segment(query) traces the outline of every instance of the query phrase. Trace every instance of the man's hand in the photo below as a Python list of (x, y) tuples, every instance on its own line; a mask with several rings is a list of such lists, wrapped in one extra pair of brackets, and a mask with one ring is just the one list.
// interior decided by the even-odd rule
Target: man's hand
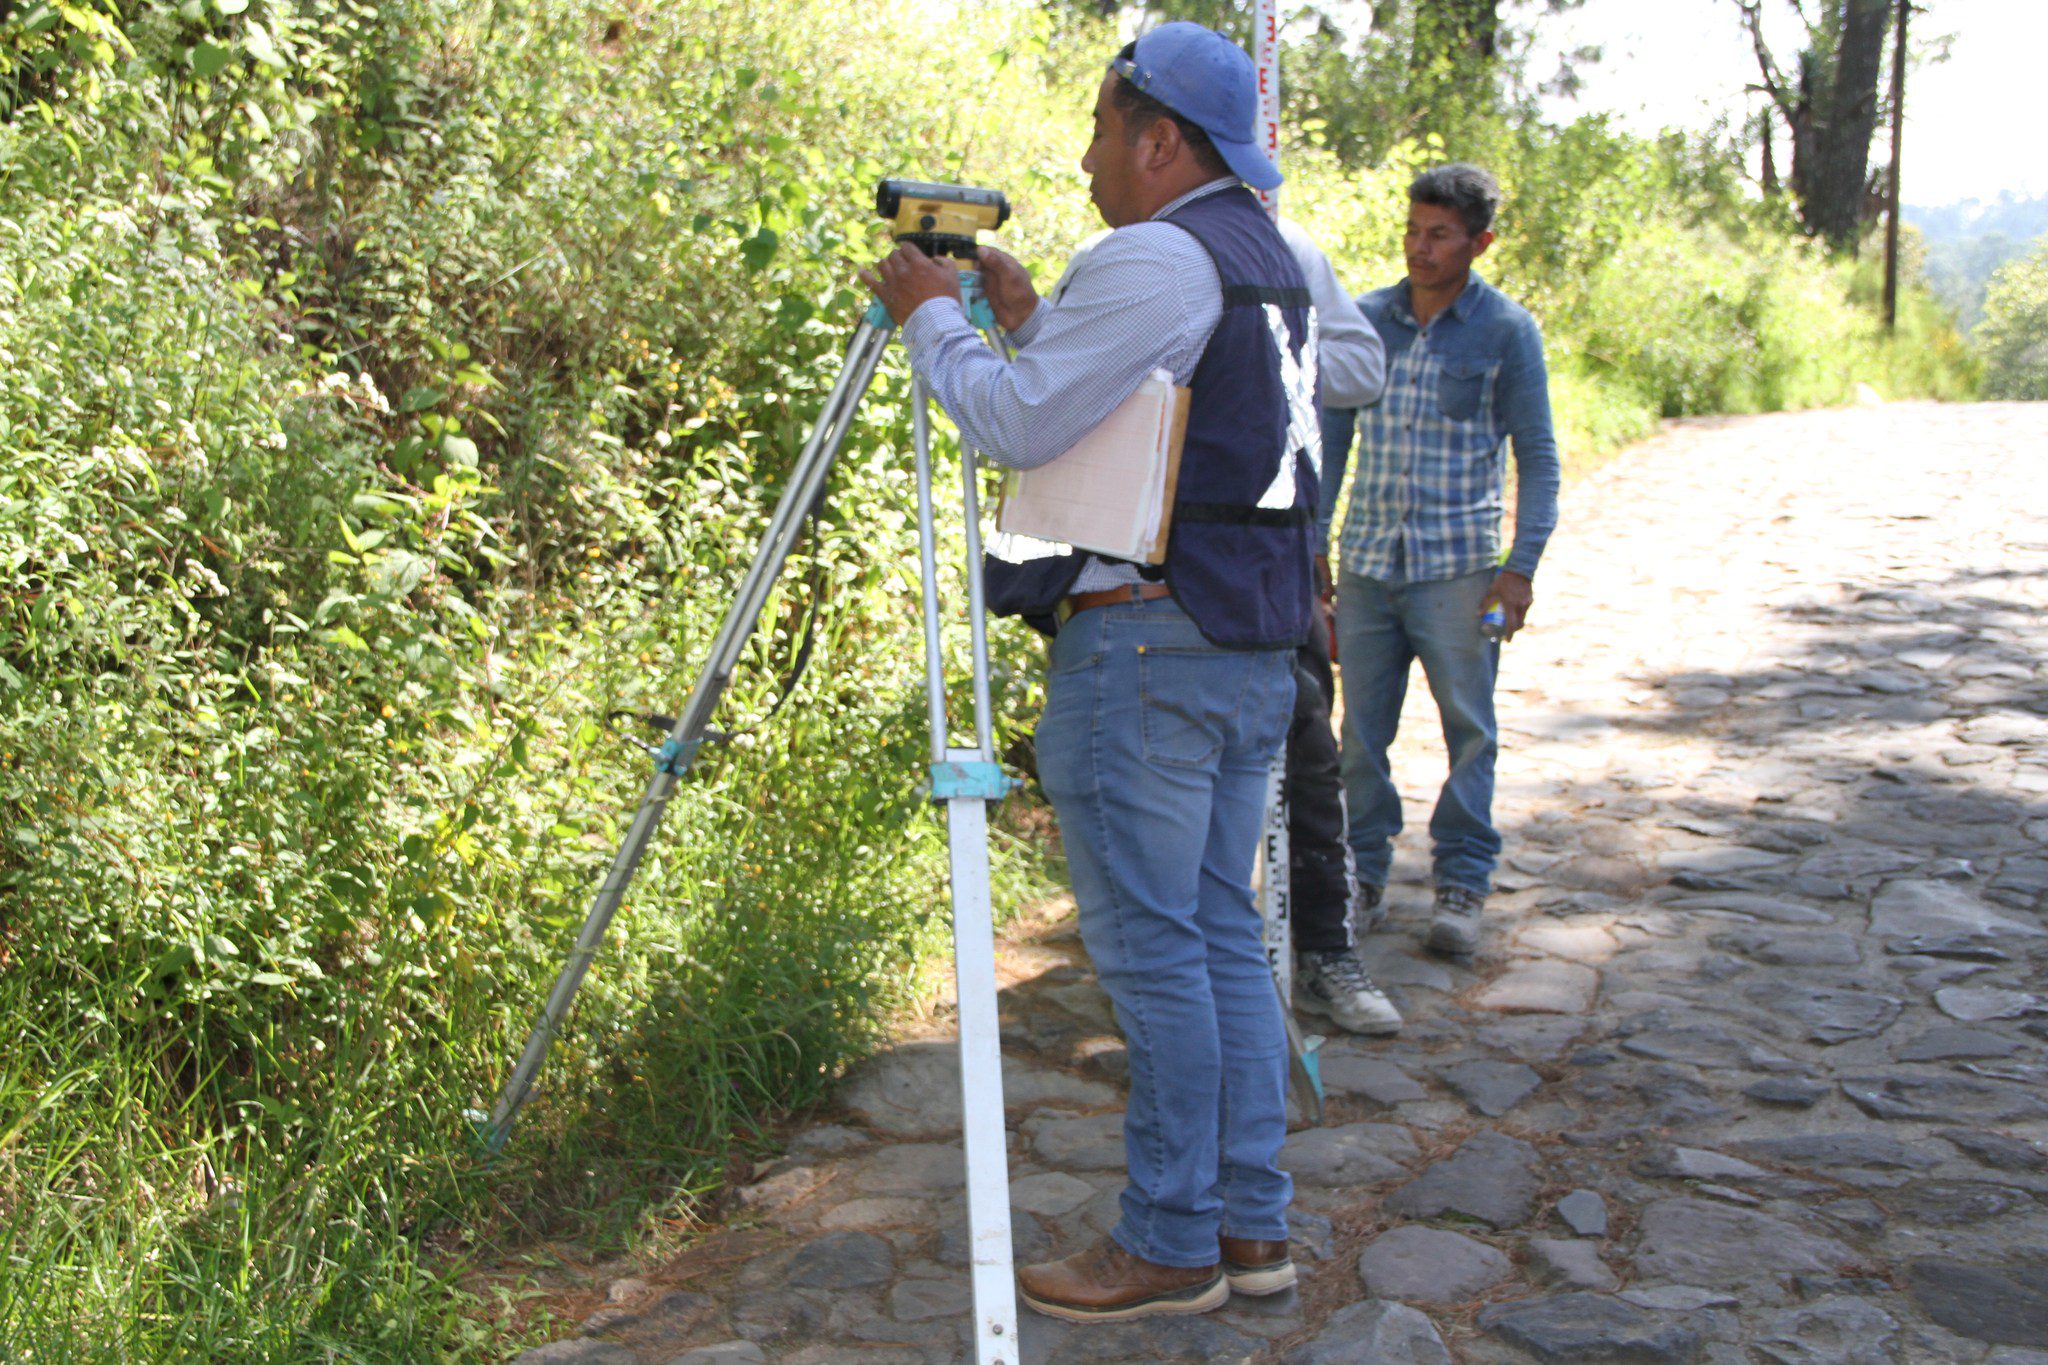
[(1533, 599), (1533, 586), (1531, 580), (1520, 573), (1503, 570), (1495, 576), (1487, 596), (1487, 601), (1497, 601), (1502, 608), (1504, 619), (1504, 639), (1511, 639), (1523, 626)]
[(948, 260), (936, 260), (912, 244), (903, 243), (873, 269), (858, 271), (858, 278), (876, 295), (897, 325), (902, 326), (919, 307), (935, 298), (950, 298), (961, 302), (958, 268)]
[(1015, 258), (996, 248), (984, 246), (978, 249), (983, 289), (999, 326), (1006, 332), (1018, 330), (1031, 317), (1040, 300), (1028, 272)]

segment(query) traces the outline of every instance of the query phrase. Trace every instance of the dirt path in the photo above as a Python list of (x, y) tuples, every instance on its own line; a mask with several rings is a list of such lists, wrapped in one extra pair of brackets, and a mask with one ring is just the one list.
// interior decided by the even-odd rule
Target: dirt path
[[(1499, 820), (1508, 840), (1489, 947), (1470, 970), (1445, 966), (1414, 946), (1427, 906), (1425, 824), (1443, 760), (1426, 691), (1414, 687), (1397, 772), (1411, 798), (1386, 928), (1369, 954), (1411, 1021), (1396, 1040), (1334, 1039), (1325, 1051), (1331, 1115), (1289, 1140), (1302, 1290), (1193, 1318), (1083, 1328), (1024, 1313), (1025, 1361), (1248, 1361), (2035, 1362), (2048, 1359), (2048, 716), (2048, 405), (1901, 406), (1685, 423), (1572, 489), (1539, 581), (1535, 625), (1504, 657)], [(963, 1359), (967, 1288), (950, 1051), (941, 1034), (907, 1040), (846, 1085), (841, 1113), (806, 1131), (744, 1196), (744, 1217), (679, 1260), (617, 1283), (583, 1337), (529, 1352), (521, 1361), (662, 1365), (708, 1362), (937, 1362)], [(1120, 1045), (1069, 919), (1020, 924), (1003, 956), (1018, 1259), (1076, 1250), (1113, 1223), (1120, 1175)]]

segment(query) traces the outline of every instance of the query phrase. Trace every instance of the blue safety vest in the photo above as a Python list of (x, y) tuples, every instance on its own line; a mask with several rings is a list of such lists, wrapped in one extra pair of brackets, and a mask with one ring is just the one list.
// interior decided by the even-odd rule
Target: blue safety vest
[[(1162, 578), (1206, 639), (1221, 647), (1247, 649), (1293, 648), (1308, 636), (1313, 606), (1312, 566), (1321, 454), (1310, 298), (1297, 263), (1251, 191), (1240, 186), (1194, 200), (1163, 219), (1189, 232), (1208, 251), (1222, 282), (1222, 314), (1192, 375), (1190, 405), (1165, 563), (1140, 570), (1145, 578)], [(1000, 615), (1019, 615), (1044, 633), (1054, 632), (1054, 607), (1071, 590), (1088, 556), (1076, 551), (1016, 563), (990, 554), (984, 562), (988, 609)]]

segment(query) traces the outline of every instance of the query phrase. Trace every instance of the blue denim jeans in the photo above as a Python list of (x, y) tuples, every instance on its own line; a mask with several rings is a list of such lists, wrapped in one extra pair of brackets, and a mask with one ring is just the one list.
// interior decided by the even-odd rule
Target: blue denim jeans
[(1430, 822), (1435, 884), (1487, 892), (1502, 843), (1490, 820), (1497, 742), (1493, 695), (1500, 647), (1481, 636), (1478, 622), (1495, 571), (1489, 569), (1447, 580), (1393, 584), (1343, 571), (1337, 591), (1337, 629), (1345, 711), (1341, 762), (1352, 847), (1359, 881), (1384, 886), (1389, 872), (1392, 841), (1403, 825), (1400, 795), (1393, 783), (1387, 754), (1398, 728), (1412, 661), (1420, 658), (1427, 683), (1441, 713), (1450, 770)]
[(1153, 1263), (1190, 1268), (1218, 1261), (1217, 1235), (1282, 1240), (1292, 1181), (1276, 1165), (1285, 1136), (1286, 1041), (1250, 884), (1261, 824), (1268, 767), (1281, 749), (1292, 709), (1292, 651), (1230, 651), (1211, 646), (1172, 598), (1079, 612), (1052, 642), (1046, 702), (1036, 739), (1040, 780), (1059, 818), (1083, 940), (1127, 1038), (1130, 1080), (1125, 1126), (1128, 1178), (1113, 1238), (1128, 1251)]

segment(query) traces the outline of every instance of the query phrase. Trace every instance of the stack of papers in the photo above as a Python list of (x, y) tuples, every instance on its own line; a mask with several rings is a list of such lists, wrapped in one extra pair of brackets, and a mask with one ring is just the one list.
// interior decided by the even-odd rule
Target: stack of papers
[(1037, 468), (1010, 473), (996, 521), (999, 533), (1061, 543), (1112, 558), (1156, 565), (1164, 561), (1190, 392), (1174, 385), (1169, 372), (1156, 369), (1128, 399), (1066, 452)]

